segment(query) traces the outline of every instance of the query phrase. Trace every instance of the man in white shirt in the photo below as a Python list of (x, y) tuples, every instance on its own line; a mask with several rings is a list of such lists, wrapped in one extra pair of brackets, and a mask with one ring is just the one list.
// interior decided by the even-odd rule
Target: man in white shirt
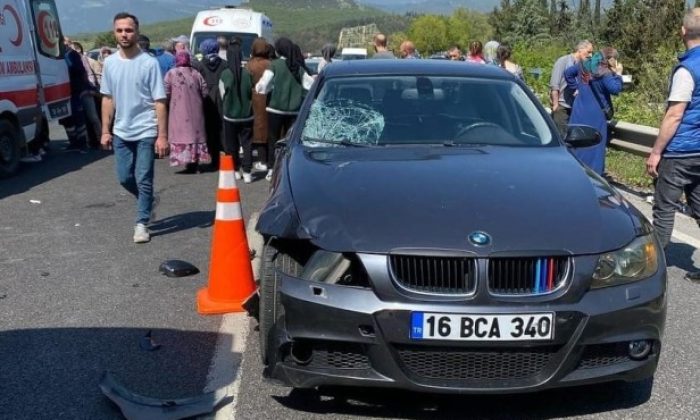
[[(137, 199), (137, 215), (133, 239), (135, 243), (143, 243), (151, 241), (147, 225), (151, 220), (154, 198), (153, 189), (154, 167), (154, 154), (162, 157), (168, 154), (166, 95), (158, 63), (155, 58), (141, 50), (137, 42), (139, 34), (139, 23), (136, 17), (127, 13), (118, 13), (114, 19), (114, 34), (120, 49), (105, 60), (100, 92), (103, 96), (102, 105), (102, 129), (101, 144), (105, 149), (114, 148), (117, 175), (120, 184)], [(109, 130), (114, 121), (113, 135)]]

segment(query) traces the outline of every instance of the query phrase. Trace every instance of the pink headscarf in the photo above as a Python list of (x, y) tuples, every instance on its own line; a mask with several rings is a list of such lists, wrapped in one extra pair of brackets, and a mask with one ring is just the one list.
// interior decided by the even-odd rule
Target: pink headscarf
[(177, 52), (176, 51), (175, 59), (175, 63), (176, 67), (190, 67), (191, 65), (191, 58), (189, 52), (182, 50)]

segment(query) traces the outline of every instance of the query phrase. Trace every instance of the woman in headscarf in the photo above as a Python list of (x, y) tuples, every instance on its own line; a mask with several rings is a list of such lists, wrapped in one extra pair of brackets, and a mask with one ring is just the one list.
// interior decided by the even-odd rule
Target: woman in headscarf
[[(252, 105), (254, 117), (253, 130), (253, 146), (258, 152), (258, 157), (259, 161), (255, 163), (255, 168), (259, 170), (267, 172), (267, 113), (266, 109), (267, 103), (267, 94), (259, 94), (253, 90), (252, 97)], [(258, 38), (254, 40), (251, 49), (251, 57), (246, 66), (252, 77), (253, 86), (259, 81), (263, 74), (270, 64), (270, 58), (269, 60), (271, 45), (263, 38)]]
[(167, 72), (164, 78), (164, 85), (169, 101), (168, 126), (168, 138), (170, 145), (170, 166), (185, 166), (184, 173), (193, 173), (199, 170), (199, 164), (210, 163), (211, 159), (206, 143), (206, 138), (203, 109), (203, 99), (208, 93), (206, 82), (200, 73), (191, 67), (191, 57), (188, 51), (178, 51), (175, 57), (175, 67)]
[(321, 51), (323, 59), (319, 62), (317, 70), (319, 74), (325, 66), (331, 63), (333, 58), (337, 51), (336, 46), (332, 44), (327, 44), (322, 47)]
[[(232, 155), (236, 169), (235, 176), (238, 180), (242, 177), (245, 183), (249, 183), (253, 180), (251, 176), (252, 162), (251, 137), (251, 124), (253, 120), (253, 113), (251, 104), (253, 87), (251, 75), (248, 70), (242, 67), (242, 54), (240, 43), (233, 42), (229, 45), (227, 50), (228, 68), (223, 71), (219, 83), (219, 91), (222, 101), (222, 107), (224, 123), (223, 149), (225, 154)], [(242, 163), (239, 156), (239, 148), (243, 148), (243, 156)]]
[(219, 163), (219, 154), (222, 148), (221, 138), (223, 125), (222, 121), (221, 101), (218, 92), (218, 85), (221, 74), (227, 67), (226, 61), (222, 60), (219, 55), (219, 45), (215, 39), (209, 38), (202, 42), (199, 49), (203, 56), (201, 61), (197, 61), (193, 65), (201, 74), (206, 82), (208, 91), (203, 103), (207, 144), (212, 160), (212, 169), (217, 171)]
[(612, 118), (613, 108), (611, 95), (616, 95), (621, 92), (623, 85), (621, 74), (623, 68), (617, 61), (617, 51), (613, 48), (604, 48), (582, 63), (578, 63), (566, 69), (564, 75), (568, 86), (575, 94), (569, 125), (588, 125), (598, 130), (602, 138), (600, 144), (586, 148), (577, 148), (572, 151), (579, 160), (601, 176), (605, 170), (605, 155), (608, 137), (608, 120)]
[(300, 49), (290, 39), (282, 37), (275, 42), (275, 49), (279, 58), (272, 60), (260, 79), (255, 86), (255, 91), (260, 94), (271, 93), (268, 105), (266, 109), (268, 113), (268, 143), (267, 162), (268, 172), (265, 179), (272, 180), (274, 161), (274, 155), (275, 145), (278, 140), (284, 137), (295, 120), (302, 102), (305, 92), (310, 89), (314, 79), (305, 71), (304, 59)]

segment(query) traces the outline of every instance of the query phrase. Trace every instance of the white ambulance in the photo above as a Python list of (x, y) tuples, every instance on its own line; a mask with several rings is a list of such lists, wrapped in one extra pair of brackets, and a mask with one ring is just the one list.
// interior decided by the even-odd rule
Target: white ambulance
[(256, 37), (264, 37), (269, 42), (273, 42), (273, 26), (271, 20), (262, 13), (250, 9), (231, 6), (221, 8), (202, 11), (198, 13), (193, 24), (190, 40), (191, 49), (196, 56), (199, 52), (199, 47), (205, 39), (217, 39), (220, 35), (232, 40), (236, 37), (241, 40), (242, 49), (244, 60), (250, 56), (251, 46)]
[(0, 0), (0, 177), (9, 176), (16, 170), (21, 153), (26, 143), (34, 139), (37, 129), (43, 118), (49, 121), (59, 119), (70, 115), (70, 86), (67, 66), (63, 57), (62, 33), (54, 0)]

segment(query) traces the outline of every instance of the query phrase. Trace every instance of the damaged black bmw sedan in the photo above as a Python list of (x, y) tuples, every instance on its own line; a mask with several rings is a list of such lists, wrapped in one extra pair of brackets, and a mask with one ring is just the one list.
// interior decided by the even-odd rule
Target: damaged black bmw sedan
[(525, 85), (497, 67), (422, 60), (368, 60), (336, 63), (324, 69), (306, 99), (292, 132), (279, 145), (271, 192), (255, 226), (265, 239), (260, 284), (260, 339), (265, 376), (292, 387), (307, 388), (329, 385), (402, 388), (417, 391), (467, 393), (512, 393), (608, 381), (634, 382), (653, 377), (658, 363), (666, 313), (666, 262), (649, 221), (604, 180), (575, 159), (568, 148), (596, 145), (600, 135), (590, 127), (572, 126), (563, 140), (548, 115)]

